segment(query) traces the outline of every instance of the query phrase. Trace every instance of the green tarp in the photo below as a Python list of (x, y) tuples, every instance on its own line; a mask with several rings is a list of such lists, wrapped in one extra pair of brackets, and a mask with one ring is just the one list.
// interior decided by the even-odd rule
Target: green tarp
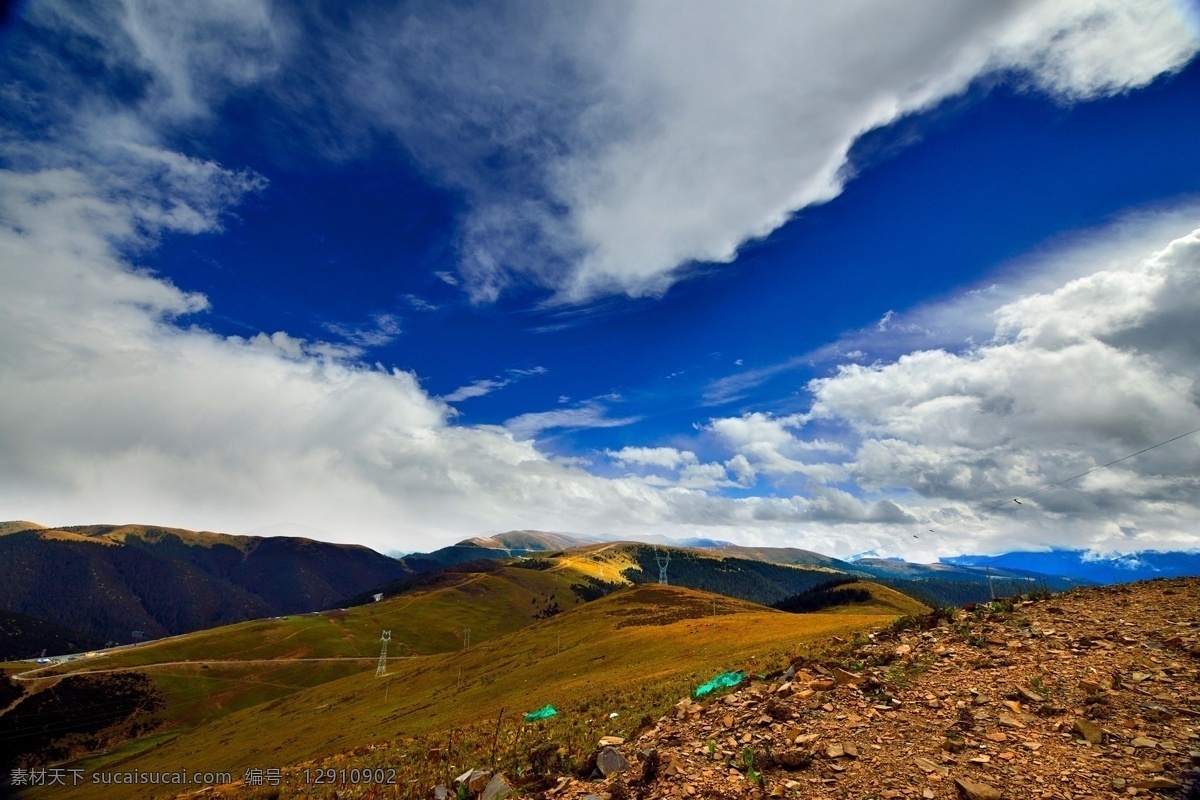
[(548, 704), (548, 705), (529, 713), (525, 717), (525, 721), (528, 722), (543, 720), (557, 715), (557, 711), (553, 706)]
[(696, 688), (695, 693), (695, 697), (702, 697), (710, 693), (719, 689), (729, 688), (739, 685), (744, 678), (744, 673), (740, 671), (734, 672), (726, 672), (716, 676), (711, 680)]

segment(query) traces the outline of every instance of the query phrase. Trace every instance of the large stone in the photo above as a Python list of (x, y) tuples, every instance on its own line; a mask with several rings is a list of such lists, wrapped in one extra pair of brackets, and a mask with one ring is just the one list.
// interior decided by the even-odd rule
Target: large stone
[(1175, 781), (1165, 778), (1160, 777), (1130, 782), (1128, 785), (1133, 788), (1151, 790), (1177, 791), (1182, 788), (1181, 784)]
[(1001, 800), (1002, 796), (1001, 791), (993, 787), (964, 778), (957, 778), (954, 782), (960, 793), (960, 795), (968, 800)]
[(835, 682), (840, 685), (857, 685), (865, 681), (865, 677), (848, 671), (841, 668), (834, 668), (832, 671), (832, 676)]
[(597, 767), (605, 777), (614, 774), (626, 771), (630, 768), (629, 763), (619, 751), (612, 747), (605, 747), (597, 754)]
[(812, 757), (809, 752), (798, 748), (788, 749), (775, 755), (776, 762), (783, 768), (790, 771), (804, 769), (811, 765), (812, 761)]
[(479, 800), (502, 800), (509, 795), (513, 791), (502, 774), (498, 773), (492, 777), (483, 790)]
[(1007, 727), (1020, 728), (1024, 728), (1027, 726), (1015, 717), (1009, 714), (1000, 714), (998, 720), (1000, 724)]
[(1101, 744), (1103, 740), (1103, 733), (1102, 729), (1091, 721), (1082, 718), (1078, 718), (1074, 721), (1073, 730), (1089, 743), (1094, 744)]
[(486, 786), (492, 774), (489, 770), (473, 769), (464, 773), (455, 779), (455, 784), (466, 784), (468, 791), (472, 794), (477, 794)]
[(941, 775), (949, 775), (949, 768), (943, 765), (938, 764), (929, 759), (922, 757), (915, 757), (914, 764), (923, 771), (927, 773), (937, 773)]
[(439, 785), (434, 787), (433, 792), (433, 800), (450, 800), (451, 794), (445, 786)]
[(1017, 694), (1022, 698), (1029, 702), (1038, 703), (1044, 702), (1044, 697), (1028, 688), (1019, 685), (1016, 690)]

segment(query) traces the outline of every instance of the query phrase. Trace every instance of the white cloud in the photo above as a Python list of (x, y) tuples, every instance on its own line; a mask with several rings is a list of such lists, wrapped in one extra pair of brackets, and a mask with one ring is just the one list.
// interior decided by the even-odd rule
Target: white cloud
[(492, 379), (481, 379), (457, 388), (452, 392), (441, 397), (444, 402), (453, 403), (472, 398), (486, 395), (500, 388), (507, 386), (512, 381)]
[[(449, 407), (425, 393), (411, 373), (359, 365), (338, 348), (277, 332), (245, 338), (218, 336), (183, 319), (207, 309), (204, 297), (186, 293), (124, 260), (128, 245), (154, 233), (139, 226), (199, 218), (207, 230), (220, 224), (201, 201), (181, 215), (158, 213), (115, 176), (138, 172), (133, 166), (116, 173), (53, 169), (24, 173), (0, 170), (0, 320), (0, 437), (6, 444), (0, 467), (0, 516), (63, 524), (129, 519), (198, 528), (249, 531), (297, 518), (342, 540), (389, 547), (431, 547), (437, 537), (457, 537), (499, 526), (592, 531), (685, 533), (698, 527), (753, 528), (765, 517), (784, 526), (806, 518), (804, 500), (730, 501), (688, 486), (715, 487), (723, 480), (720, 467), (690, 463), (678, 482), (658, 488), (639, 478), (603, 479), (585, 472), (586, 460), (551, 458), (504, 428), (453, 426)], [(588, 404), (511, 423), (523, 435), (562, 426), (625, 424), (632, 420), (607, 418), (599, 399)], [(192, 162), (199, 185), (190, 187), (198, 201), (254, 189), (239, 175)], [(181, 211), (177, 197), (160, 201)]]
[[(958, 92), (977, 75), (1010, 68), (1065, 102), (1136, 87), (1191, 57), (1196, 45), (1164, 4), (1069, 1), (976, 4), (708, 5), (684, 17), (656, 5), (544, 6), (502, 12), (416, 6), (394, 25), (358, 22), (317, 49), (297, 46), (301, 28), (262, 4), (145, 5), (131, 1), (121, 6), (34, 5), (33, 24), (76, 32), (117, 72), (133, 66), (147, 82), (133, 101), (102, 97), (51, 53), (30, 56), (59, 95), (40, 99), (8, 86), (11, 107), (61, 138), (30, 142), (7, 130), (0, 193), (0, 515), (61, 523), (125, 519), (245, 531), (292, 518), (383, 549), (500, 527), (595, 531), (696, 532), (760, 543), (796, 542), (837, 554), (874, 548), (948, 551), (1028, 544), (1113, 544), (1195, 546), (1198, 517), (1193, 485), (1200, 458), (1194, 442), (1163, 449), (1038, 498), (1033, 507), (959, 525), (912, 546), (910, 518), (952, 521), (982, 495), (1026, 491), (1197, 424), (1195, 322), (1200, 305), (1197, 236), (1184, 237), (1150, 258), (1126, 259), (1130, 249), (1060, 260), (1028, 280), (889, 320), (886, 349), (871, 333), (835, 346), (882, 360), (815, 382), (810, 415), (749, 414), (711, 421), (703, 433), (725, 448), (724, 463), (679, 459), (674, 478), (598, 478), (579, 460), (549, 458), (532, 440), (546, 430), (631, 425), (638, 417), (609, 415), (614, 396), (513, 418), (503, 427), (454, 425), (452, 410), (404, 370), (363, 366), (352, 346), (303, 340), (282, 332), (223, 338), (202, 328), (209, 300), (156, 276), (139, 262), (162, 234), (217, 232), (225, 210), (265, 185), (261, 177), (170, 151), (158, 142), (206, 119), (229, 94), (264, 85), (290, 109), (312, 109), (397, 136), (425, 168), (466, 193), (462, 275), (477, 299), (495, 296), (514, 272), (576, 300), (599, 292), (658, 293), (693, 259), (727, 261), (743, 241), (769, 232), (793, 210), (839, 192), (846, 149), (861, 132)], [(734, 482), (800, 480), (809, 496), (729, 498), (714, 494)], [(815, 423), (849, 431), (857, 448), (802, 435)], [(298, 52), (317, 93), (295, 96)], [(790, 365), (742, 373), (723, 396)]]
[[(311, 8), (283, 9), (260, 2), (161, 4), (131, 1), (87, 10), (54, 1), (34, 5), (34, 22), (92, 40), (115, 70), (135, 70), (148, 78), (129, 114), (97, 116), (109, 135), (115, 123), (151, 131), (206, 119), (227, 96), (256, 88), (278, 105), (286, 124), (338, 159), (381, 134), (397, 138), (436, 179), (464, 190), (469, 207), (460, 232), (461, 276), (475, 300), (494, 299), (515, 276), (547, 286), (562, 300), (579, 301), (601, 294), (658, 295), (685, 274), (689, 263), (731, 261), (743, 243), (770, 233), (798, 209), (836, 196), (847, 179), (846, 155), (858, 135), (962, 92), (979, 76), (1001, 73), (1067, 103), (1134, 89), (1185, 64), (1198, 50), (1184, 8), (1167, 0), (1000, 0), (983, 4), (936, 0), (916, 5), (870, 0), (827, 4), (698, 2), (684, 15), (671, 5), (636, 3), (557, 4), (508, 8), (418, 3), (394, 10), (347, 11), (334, 20)], [(461, 279), (443, 270), (437, 276), (454, 286)]]
[[(463, 227), (463, 273), (475, 299), (494, 299), (515, 273), (556, 290), (561, 299), (577, 301), (608, 292), (657, 296), (682, 276), (688, 263), (732, 261), (742, 243), (770, 233), (796, 210), (839, 194), (845, 179), (846, 154), (858, 135), (961, 92), (978, 76), (1000, 72), (1068, 103), (1135, 88), (1185, 64), (1196, 52), (1197, 44), (1170, 0), (1013, 0), (983, 4), (932, 2), (915, 6), (862, 0), (832, 4), (703, 2), (684, 15), (666, 4), (610, 4), (531, 7), (512, 13), (424, 7), (384, 22), (363, 22), (344, 33), (331, 67), (333, 85), (348, 84), (353, 118), (394, 133), (438, 177), (466, 189), (474, 204)], [(438, 114), (427, 114), (420, 98), (439, 96)]]
[[(812, 415), (849, 425), (862, 439), (850, 470), (866, 489), (907, 488), (944, 507), (939, 524), (992, 501), (1028, 495), (1052, 483), (1200, 425), (1196, 371), (1200, 350), (1189, 332), (1200, 306), (1200, 234), (1197, 230), (1146, 256), (1111, 263), (1051, 290), (1017, 298), (995, 309), (995, 338), (960, 352), (923, 350), (874, 366), (844, 365), (833, 377), (812, 381)], [(1200, 442), (1186, 440), (1151, 453), (987, 518), (954, 524), (944, 534), (982, 536), (996, 546), (1016, 529), (1033, 541), (1118, 547), (1122, 526), (1155, 531), (1154, 539), (1165, 545), (1196, 546), (1197, 509), (1190, 481), (1200, 463)]]
[(806, 415), (794, 415), (779, 417), (760, 412), (751, 412), (738, 417), (712, 419), (704, 429), (714, 434), (727, 447), (734, 451), (741, 460), (735, 473), (740, 475), (759, 474), (779, 476), (802, 475), (814, 481), (823, 482), (841, 479), (845, 473), (841, 467), (825, 458), (813, 461), (811, 457), (812, 452), (840, 453), (846, 450), (845, 445), (820, 439), (804, 439), (792, 432), (801, 430), (808, 420)]
[(670, 447), (625, 447), (618, 451), (608, 451), (604, 453), (620, 465), (633, 464), (662, 467), (668, 469), (677, 469), (686, 464), (694, 464), (698, 462), (695, 453), (688, 451), (683, 451)]
[(445, 402), (451, 403), (486, 395), (492, 392), (505, 387), (524, 377), (546, 374), (548, 370), (540, 365), (532, 368), (515, 368), (507, 370), (509, 378), (481, 379), (457, 388), (452, 392), (439, 398)]
[(781, 375), (821, 366), (841, 364), (845, 359), (890, 361), (916, 350), (943, 349), (954, 353), (990, 341), (996, 333), (995, 309), (1026, 296), (1051, 292), (1071, 280), (1091, 274), (1104, 265), (1128, 264), (1191, 230), (1200, 216), (1200, 203), (1191, 200), (1171, 207), (1131, 212), (1105, 227), (1070, 234), (998, 268), (976, 286), (967, 288), (955, 296), (885, 315), (888, 324), (871, 323), (859, 330), (849, 331), (830, 344), (758, 369), (739, 371), (712, 381), (703, 393), (707, 405), (723, 405), (745, 397), (750, 390)]
[(603, 404), (594, 399), (580, 404), (573, 408), (521, 414), (506, 421), (503, 427), (519, 440), (530, 440), (547, 430), (560, 429), (608, 428), (625, 426), (639, 421), (641, 417), (635, 415), (620, 417), (611, 417)]
[(400, 335), (402, 331), (399, 318), (392, 314), (382, 313), (372, 314), (370, 322), (366, 325), (353, 326), (336, 323), (329, 323), (325, 325), (326, 330), (345, 339), (360, 348), (368, 348), (381, 346), (390, 343)]

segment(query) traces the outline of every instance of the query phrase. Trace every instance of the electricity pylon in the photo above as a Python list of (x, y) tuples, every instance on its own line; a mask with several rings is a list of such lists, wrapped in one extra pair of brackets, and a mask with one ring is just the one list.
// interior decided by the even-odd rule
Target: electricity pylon
[(381, 641), (381, 653), (377, 668), (376, 677), (378, 677), (386, 675), (387, 657), (387, 646), (391, 639), (391, 631), (387, 630), (382, 632)]
[(668, 585), (667, 568), (670, 558), (670, 552), (666, 550), (666, 555), (665, 560), (658, 555), (657, 549), (655, 552), (656, 562), (659, 566), (660, 574), (659, 583), (662, 585)]

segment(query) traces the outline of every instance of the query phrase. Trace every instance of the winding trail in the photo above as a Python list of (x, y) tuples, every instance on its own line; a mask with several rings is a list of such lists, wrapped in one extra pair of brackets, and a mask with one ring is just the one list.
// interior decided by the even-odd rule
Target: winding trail
[[(159, 662), (139, 665), (89, 670), (77, 670), (46, 675), (34, 675), (62, 665), (49, 665), (10, 675), (14, 680), (23, 681), (47, 680), (78, 675), (110, 674), (119, 672), (132, 671), (171, 666), (276, 664), (302, 662), (378, 662), (378, 656), (354, 656), (350, 657), (316, 657), (257, 659), (186, 660)], [(421, 656), (388, 656), (387, 662), (409, 660)]]

